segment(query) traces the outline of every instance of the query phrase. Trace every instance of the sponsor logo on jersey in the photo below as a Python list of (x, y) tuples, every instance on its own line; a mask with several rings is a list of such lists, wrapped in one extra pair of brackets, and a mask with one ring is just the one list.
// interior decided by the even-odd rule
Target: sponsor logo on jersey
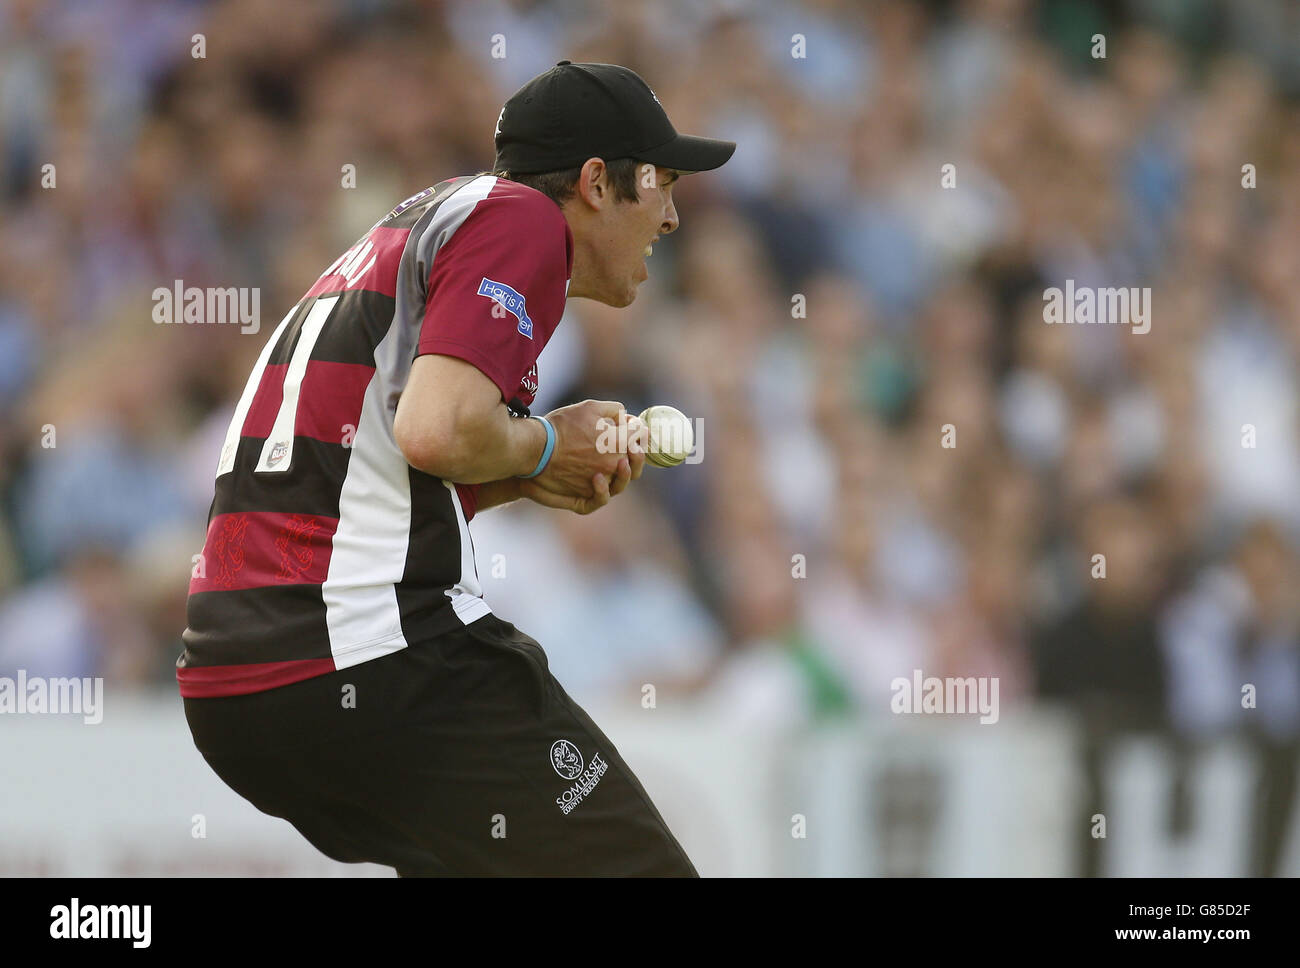
[(525, 297), (508, 285), (484, 277), (481, 281), (477, 295), (488, 297), (518, 319), (518, 332), (530, 339), (533, 339), (533, 322), (526, 312)]

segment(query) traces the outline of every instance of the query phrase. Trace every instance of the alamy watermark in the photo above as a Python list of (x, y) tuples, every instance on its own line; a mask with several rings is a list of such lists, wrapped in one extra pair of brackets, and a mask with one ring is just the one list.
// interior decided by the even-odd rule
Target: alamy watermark
[(74, 896), (67, 905), (57, 905), (50, 909), (50, 938), (58, 940), (129, 940), (136, 949), (150, 947), (152, 906), (147, 904), (119, 905), (101, 905), (83, 904)]
[(1133, 334), (1146, 334), (1151, 326), (1151, 289), (1134, 287), (1076, 287), (1074, 279), (1067, 279), (1064, 288), (1052, 287), (1044, 290), (1043, 320), (1050, 324), (1116, 324), (1131, 325)]
[(999, 718), (999, 679), (995, 677), (924, 677), (921, 669), (915, 669), (911, 678), (897, 677), (891, 681), (891, 711), (897, 715), (906, 714), (959, 715), (979, 713), (981, 725), (995, 724)]
[[(648, 431), (649, 447), (647, 458), (649, 462), (665, 467), (699, 464), (704, 460), (704, 418), (687, 418), (678, 412), (666, 414), (654, 414), (644, 422)], [(616, 423), (609, 420), (597, 436), (596, 449), (600, 454), (627, 453), (629, 440), (629, 426), (628, 422)]]
[(16, 678), (0, 677), (0, 714), (69, 714), (82, 715), (85, 724), (97, 726), (103, 719), (103, 678), (61, 678), (29, 677), (25, 669), (19, 669)]
[(204, 289), (197, 287), (185, 287), (182, 280), (176, 279), (172, 288), (159, 286), (150, 294), (154, 304), (151, 316), (155, 324), (184, 324), (239, 325), (243, 334), (257, 334), (260, 330), (260, 288), (210, 287)]

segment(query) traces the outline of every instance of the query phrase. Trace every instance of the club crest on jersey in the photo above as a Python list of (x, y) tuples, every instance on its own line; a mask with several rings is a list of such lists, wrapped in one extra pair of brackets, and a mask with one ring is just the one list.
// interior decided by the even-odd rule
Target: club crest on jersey
[(518, 332), (530, 339), (533, 339), (533, 322), (526, 312), (525, 297), (508, 285), (484, 277), (481, 281), (477, 294), (489, 298), (518, 319)]
[(581, 753), (573, 743), (563, 739), (558, 739), (552, 745), (550, 751), (550, 757), (552, 765), (558, 775), (565, 779), (571, 780), (576, 778), (582, 773), (584, 765)]
[(559, 739), (552, 744), (550, 752), (551, 763), (555, 771), (562, 779), (573, 781), (554, 801), (565, 817), (577, 808), (594, 790), (610, 767), (599, 752), (594, 753), (585, 770), (582, 755), (576, 746), (567, 740)]

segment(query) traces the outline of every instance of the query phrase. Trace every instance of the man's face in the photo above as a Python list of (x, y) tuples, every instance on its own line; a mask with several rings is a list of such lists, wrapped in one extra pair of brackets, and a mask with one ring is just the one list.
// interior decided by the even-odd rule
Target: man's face
[(636, 186), (638, 198), (635, 202), (615, 201), (611, 193), (611, 203), (605, 206), (595, 227), (591, 272), (584, 295), (611, 306), (624, 308), (634, 300), (639, 286), (648, 276), (647, 259), (649, 249), (658, 238), (675, 230), (679, 223), (672, 197), (673, 185), (679, 174), (670, 169), (644, 164), (637, 168)]

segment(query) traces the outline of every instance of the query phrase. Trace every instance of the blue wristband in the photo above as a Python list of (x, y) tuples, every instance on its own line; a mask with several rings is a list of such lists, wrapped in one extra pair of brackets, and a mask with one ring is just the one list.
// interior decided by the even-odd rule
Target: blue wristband
[(537, 467), (529, 474), (521, 476), (524, 478), (532, 478), (538, 476), (546, 467), (553, 453), (556, 440), (556, 434), (551, 422), (541, 415), (530, 415), (530, 419), (536, 419), (542, 422), (546, 428), (547, 438), (545, 446)]

